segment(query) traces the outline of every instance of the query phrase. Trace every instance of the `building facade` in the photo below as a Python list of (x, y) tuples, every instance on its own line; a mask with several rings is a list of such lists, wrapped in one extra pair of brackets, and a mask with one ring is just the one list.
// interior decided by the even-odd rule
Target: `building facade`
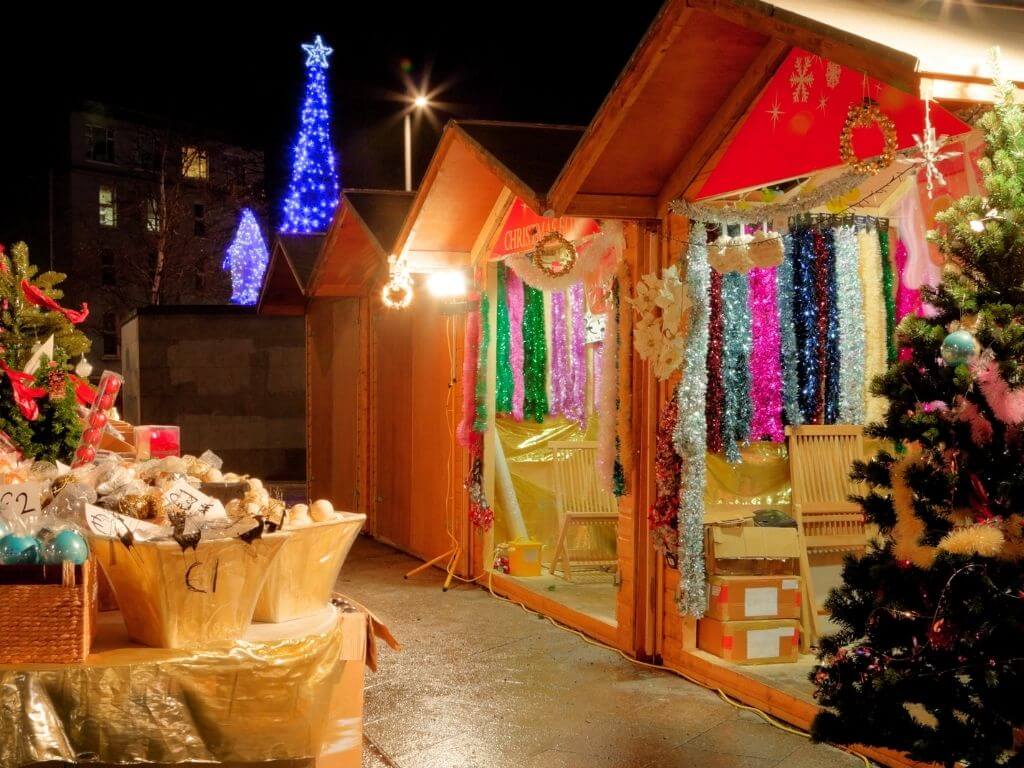
[(53, 269), (68, 273), (67, 301), (89, 301), (90, 315), (83, 328), (93, 342), (92, 357), (108, 368), (120, 368), (120, 324), (134, 309), (150, 305), (227, 303), (231, 293), (230, 278), (221, 265), (242, 208), (253, 207), (259, 219), (264, 211), (264, 154), (179, 122), (90, 103), (71, 111), (60, 133), (64, 155), (53, 176), (50, 219)]

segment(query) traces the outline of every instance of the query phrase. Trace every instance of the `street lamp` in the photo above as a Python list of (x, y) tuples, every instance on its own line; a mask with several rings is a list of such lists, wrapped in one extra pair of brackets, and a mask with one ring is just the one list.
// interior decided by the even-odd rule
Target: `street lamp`
[[(405, 191), (412, 191), (412, 157), (411, 134), (411, 116), (412, 110), (407, 110), (404, 117), (404, 156), (405, 178)], [(416, 95), (412, 101), (412, 105), (415, 110), (422, 111), (430, 106), (430, 102), (427, 96), (423, 95)]]

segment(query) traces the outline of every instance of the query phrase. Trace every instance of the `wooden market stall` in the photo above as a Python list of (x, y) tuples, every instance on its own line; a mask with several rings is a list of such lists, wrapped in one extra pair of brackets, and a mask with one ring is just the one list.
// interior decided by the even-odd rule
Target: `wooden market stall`
[[(980, 19), (955, 10), (942, 20), (851, 0), (825, 4), (796, 0), (669, 0), (663, 7), (549, 193), (546, 204), (556, 213), (635, 220), (651, 235), (651, 271), (679, 262), (691, 240), (690, 216), (670, 214), (670, 202), (719, 201), (731, 210), (765, 203), (764, 196), (745, 194), (771, 185), (780, 191), (776, 202), (797, 201), (840, 175), (839, 130), (850, 103), (869, 96), (895, 120), (899, 149), (914, 148), (912, 134), (924, 133), (924, 99), (931, 97), (931, 117), (939, 134), (960, 135), (969, 129), (956, 116), (971, 117), (975, 105), (991, 99), (988, 49), (1001, 43), (1004, 71), (1019, 84), (1024, 78), (1024, 51), (1018, 42), (1024, 17), (1011, 9), (989, 9)], [(637, 603), (637, 625), (646, 627), (639, 652), (801, 727), (808, 728), (816, 710), (809, 681), (810, 655), (793, 664), (741, 667), (698, 649), (698, 621), (678, 612), (679, 570), (652, 547), (640, 550), (649, 563), (649, 603)], [(637, 509), (649, 509), (657, 499), (653, 460), (658, 414), (673, 395), (677, 378), (661, 382), (649, 375), (634, 381), (634, 442), (638, 467)], [(829, 209), (822, 199), (815, 211), (843, 210), (884, 221), (899, 199), (910, 194), (919, 174), (898, 165), (849, 190), (845, 204)], [(969, 136), (955, 146), (962, 158), (944, 166), (952, 189), (925, 196), (923, 170), (919, 197), (925, 222), (957, 195), (978, 190), (972, 164), (978, 150), (976, 138)], [(871, 754), (889, 765), (905, 764), (901, 755)], [(711, 521), (717, 511), (706, 500), (705, 513)], [(790, 482), (777, 500), (789, 503)], [(691, 215), (699, 206), (676, 206)]]

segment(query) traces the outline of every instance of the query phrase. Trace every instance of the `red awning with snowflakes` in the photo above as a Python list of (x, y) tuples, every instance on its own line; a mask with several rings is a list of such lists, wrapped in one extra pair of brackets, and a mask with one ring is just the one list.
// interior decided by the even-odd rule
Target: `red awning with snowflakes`
[[(869, 96), (895, 124), (899, 149), (914, 147), (914, 134), (922, 135), (925, 123), (925, 101), (865, 75), (794, 47), (759, 97), (726, 151), (699, 192), (698, 199), (769, 185), (840, 165), (839, 138), (850, 106), (862, 103)], [(937, 135), (956, 136), (970, 131), (971, 127), (934, 102), (931, 106), (931, 119)], [(882, 137), (876, 128), (854, 130), (854, 147), (859, 157), (868, 157), (881, 153)]]

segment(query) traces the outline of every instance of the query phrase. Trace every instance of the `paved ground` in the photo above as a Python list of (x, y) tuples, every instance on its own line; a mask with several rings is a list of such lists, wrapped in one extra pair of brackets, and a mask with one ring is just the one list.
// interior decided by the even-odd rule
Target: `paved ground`
[(857, 758), (771, 727), (752, 714), (734, 708), (710, 692), (667, 673), (639, 668), (612, 652), (592, 645), (472, 586), (442, 593), (437, 570), (404, 582), (402, 576), (416, 561), (367, 539), (360, 539), (344, 567), (339, 588), (383, 617), (405, 649), (398, 654), (383, 650), (379, 672), (367, 676), (364, 768), (676, 768), (772, 768), (853, 768), (864, 764)]

